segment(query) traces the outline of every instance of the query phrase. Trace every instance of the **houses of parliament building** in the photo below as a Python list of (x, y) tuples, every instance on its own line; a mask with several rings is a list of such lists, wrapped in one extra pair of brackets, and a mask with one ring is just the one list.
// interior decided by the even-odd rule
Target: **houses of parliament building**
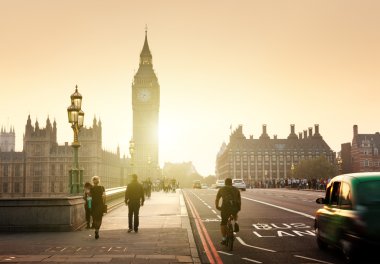
[[(30, 116), (28, 116), (23, 139), (23, 151), (19, 152), (14, 151), (15, 147), (15, 136), (14, 129), (8, 132), (2, 129), (0, 136), (0, 197), (4, 198), (11, 197), (50, 197), (67, 195), (68, 191), (69, 178), (68, 174), (73, 162), (73, 149), (67, 142), (63, 145), (58, 145), (57, 140), (57, 129), (56, 122), (51, 123), (50, 119), (47, 118), (45, 127), (41, 128), (39, 122), (35, 122), (33, 127)], [(114, 153), (106, 151), (102, 149), (102, 126), (101, 121), (94, 118), (92, 127), (88, 128), (82, 128), (79, 134), (79, 141), (82, 145), (79, 149), (79, 164), (84, 170), (83, 181), (89, 181), (93, 175), (101, 175), (102, 184), (107, 188), (122, 186), (126, 185), (127, 176), (129, 172), (129, 159), (120, 157), (119, 147)]]

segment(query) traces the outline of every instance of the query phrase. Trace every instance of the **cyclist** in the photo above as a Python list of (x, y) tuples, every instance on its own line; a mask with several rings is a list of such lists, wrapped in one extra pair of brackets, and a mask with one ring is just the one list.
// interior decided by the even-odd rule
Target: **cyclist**
[[(232, 178), (225, 178), (225, 186), (219, 189), (216, 196), (215, 205), (217, 209), (221, 211), (221, 229), (222, 239), (221, 244), (226, 245), (226, 238), (227, 234), (226, 229), (227, 221), (230, 215), (232, 214), (235, 221), (235, 225), (234, 228), (235, 232), (239, 232), (239, 226), (237, 221), (238, 219), (238, 213), (241, 209), (241, 200), (240, 191), (236, 187), (232, 186)], [(219, 201), (222, 197), (222, 204), (223, 205), (219, 206)]]

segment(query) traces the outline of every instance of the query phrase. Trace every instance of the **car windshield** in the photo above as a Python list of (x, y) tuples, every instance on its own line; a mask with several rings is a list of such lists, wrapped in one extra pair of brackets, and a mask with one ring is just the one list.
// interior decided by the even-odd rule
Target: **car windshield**
[(376, 180), (378, 181), (373, 181), (363, 182), (359, 184), (358, 189), (358, 204), (367, 205), (380, 204), (380, 180)]
[(240, 180), (234, 180), (234, 183), (242, 183), (244, 181)]

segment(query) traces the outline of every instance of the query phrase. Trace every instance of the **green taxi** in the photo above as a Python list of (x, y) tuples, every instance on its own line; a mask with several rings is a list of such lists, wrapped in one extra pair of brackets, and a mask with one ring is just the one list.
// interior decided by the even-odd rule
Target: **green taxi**
[(323, 207), (317, 210), (315, 218), (315, 231), (318, 245), (320, 249), (325, 249), (329, 245), (340, 248), (343, 252), (345, 257), (348, 262), (355, 262), (367, 255), (367, 253), (380, 248), (380, 172), (364, 172), (362, 173), (356, 173), (340, 175), (333, 178), (327, 185), (326, 190), (325, 197), (316, 199), (317, 204), (323, 204)]

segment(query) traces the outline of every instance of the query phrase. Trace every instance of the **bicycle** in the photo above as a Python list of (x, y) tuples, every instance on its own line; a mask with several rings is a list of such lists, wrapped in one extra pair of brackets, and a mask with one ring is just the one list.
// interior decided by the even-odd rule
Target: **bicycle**
[(232, 223), (232, 222), (234, 219), (233, 215), (231, 214), (227, 220), (226, 231), (226, 245), (231, 252), (233, 249), (233, 245), (235, 238), (234, 231), (234, 227)]

